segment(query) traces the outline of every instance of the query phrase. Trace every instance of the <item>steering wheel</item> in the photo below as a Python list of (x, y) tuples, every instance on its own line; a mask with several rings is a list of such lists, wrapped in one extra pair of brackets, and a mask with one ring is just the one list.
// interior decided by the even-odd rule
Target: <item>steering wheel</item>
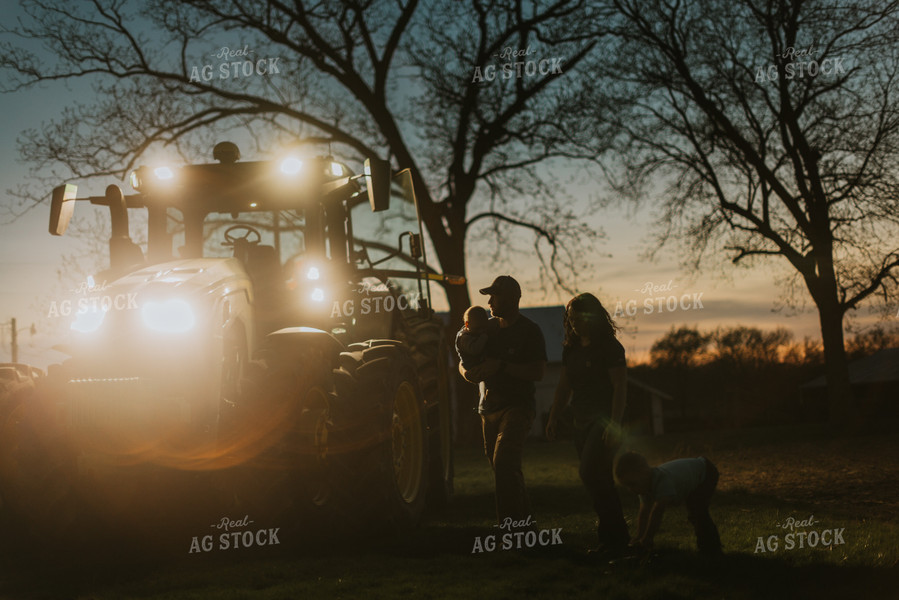
[[(250, 226), (242, 224), (238, 224), (230, 227), (224, 231), (225, 242), (223, 242), (223, 246), (234, 246), (236, 242), (243, 240), (248, 244), (257, 245), (261, 240), (261, 235), (258, 230)], [(244, 235), (238, 236), (231, 233), (236, 230), (244, 230)], [(255, 239), (250, 239), (251, 235), (255, 235)]]

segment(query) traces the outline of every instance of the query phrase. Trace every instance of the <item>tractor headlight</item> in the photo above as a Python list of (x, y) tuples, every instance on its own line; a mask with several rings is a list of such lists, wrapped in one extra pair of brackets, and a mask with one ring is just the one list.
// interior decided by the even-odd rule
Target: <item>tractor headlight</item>
[(100, 310), (86, 310), (77, 312), (75, 319), (70, 326), (70, 329), (82, 333), (92, 333), (98, 330), (104, 321), (107, 310), (102, 309)]
[(305, 277), (309, 280), (316, 280), (320, 279), (320, 273), (318, 268), (312, 265), (308, 270)]
[(195, 324), (195, 318), (192, 307), (185, 301), (178, 299), (171, 299), (162, 301), (146, 301), (141, 308), (141, 314), (144, 325), (151, 330), (166, 333), (183, 333), (192, 329)]
[(280, 166), (280, 170), (282, 174), (290, 176), (296, 175), (303, 168), (303, 162), (297, 158), (292, 156), (289, 156), (282, 160)]
[(310, 296), (311, 300), (318, 302), (323, 302), (325, 298), (325, 294), (323, 289), (319, 288), (315, 288), (312, 292)]

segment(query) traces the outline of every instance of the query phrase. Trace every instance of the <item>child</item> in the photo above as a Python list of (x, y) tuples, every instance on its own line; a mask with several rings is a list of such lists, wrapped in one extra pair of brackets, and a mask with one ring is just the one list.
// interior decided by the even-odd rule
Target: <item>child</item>
[(643, 455), (631, 452), (622, 455), (617, 462), (615, 473), (618, 480), (622, 485), (639, 495), (640, 505), (637, 521), (637, 533), (629, 545), (639, 550), (647, 550), (652, 547), (653, 539), (659, 528), (664, 511), (669, 506), (684, 503), (695, 532), (699, 551), (705, 554), (720, 555), (722, 551), (719, 533), (709, 514), (709, 505), (720, 475), (715, 466), (706, 457), (679, 459), (651, 468)]
[(488, 338), (487, 331), (489, 318), (485, 308), (478, 306), (472, 306), (464, 313), (464, 325), (457, 334), (455, 340), (455, 346), (463, 366), (466, 370), (482, 363), (485, 359), (485, 352)]

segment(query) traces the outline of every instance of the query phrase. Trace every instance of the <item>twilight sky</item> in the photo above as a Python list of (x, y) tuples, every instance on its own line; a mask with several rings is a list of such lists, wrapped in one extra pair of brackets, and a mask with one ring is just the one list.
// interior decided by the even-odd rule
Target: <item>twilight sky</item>
[[(659, 253), (653, 262), (640, 257), (650, 242), (650, 228), (653, 218), (652, 199), (646, 200), (638, 212), (623, 205), (587, 218), (590, 224), (605, 231), (607, 238), (598, 245), (591, 272), (581, 274), (578, 290), (596, 293), (612, 312), (621, 302), (624, 344), (632, 360), (645, 358), (653, 341), (675, 324), (694, 324), (705, 330), (721, 325), (743, 324), (769, 328), (784, 324), (800, 339), (805, 336), (819, 337), (816, 314), (809, 309), (797, 315), (771, 312), (782, 292), (775, 284), (775, 278), (786, 272), (773, 261), (752, 270), (730, 268), (726, 256), (702, 273), (692, 274), (681, 268), (674, 247)], [(91, 100), (89, 86), (81, 84), (52, 84), (12, 94), (0, 94), (0, 194), (0, 323), (0, 361), (10, 360), (9, 318), (17, 317), (20, 331), (20, 360), (42, 366), (59, 360), (63, 356), (47, 349), (59, 341), (59, 323), (47, 316), (49, 304), (62, 288), (56, 275), (64, 255), (77, 249), (78, 240), (52, 237), (47, 233), (49, 202), (14, 220), (7, 211), (15, 201), (6, 191), (24, 182), (25, 167), (20, 161), (15, 142), (23, 130), (36, 127), (59, 114), (68, 103)], [(516, 276), (524, 289), (523, 306), (541, 306), (567, 302), (567, 293), (541, 293), (537, 269), (531, 257), (518, 256), (514, 265), (493, 267), (483, 256), (490, 254), (472, 247), (469, 252), (469, 286), (474, 303), (485, 303), (476, 290), (487, 285), (495, 274), (507, 272)], [(17, 5), (7, 1), (2, 2), (4, 21), (19, 10)], [(567, 190), (574, 197), (597, 193), (596, 189), (584, 187)], [(38, 332), (33, 338), (26, 330), (34, 322)], [(79, 210), (74, 219), (87, 217), (90, 210)], [(49, 189), (43, 191), (49, 200)], [(261, 158), (247, 155), (246, 159)]]

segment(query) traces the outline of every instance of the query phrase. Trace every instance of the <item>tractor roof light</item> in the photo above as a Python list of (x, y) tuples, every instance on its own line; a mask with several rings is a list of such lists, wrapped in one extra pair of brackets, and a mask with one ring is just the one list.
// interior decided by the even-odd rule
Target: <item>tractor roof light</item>
[(163, 165), (156, 167), (141, 167), (131, 173), (129, 177), (129, 181), (133, 189), (137, 191), (142, 191), (146, 187), (148, 183), (155, 183), (168, 186), (174, 183), (176, 179), (176, 170), (168, 166)]

